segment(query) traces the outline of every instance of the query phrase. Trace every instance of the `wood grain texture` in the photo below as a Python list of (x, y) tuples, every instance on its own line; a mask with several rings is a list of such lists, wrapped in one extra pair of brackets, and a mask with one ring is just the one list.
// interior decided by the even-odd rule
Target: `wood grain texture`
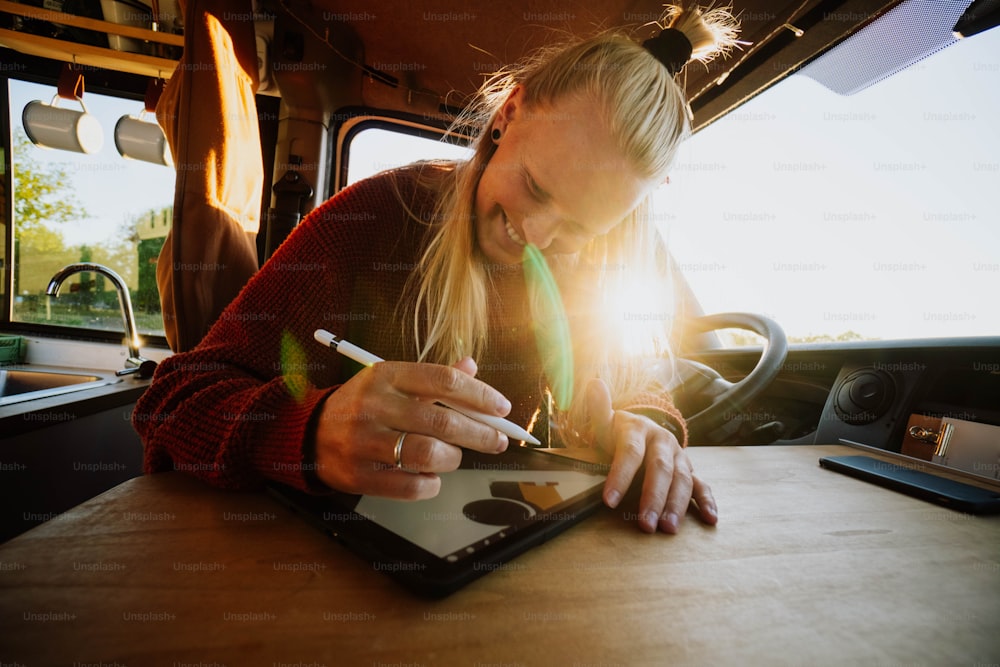
[(419, 600), (265, 496), (217, 491), (175, 472), (133, 479), (0, 547), (0, 662), (30, 665), (104, 662), (125, 665), (394, 665), (929, 664), (988, 664), (1000, 661), (1000, 517), (971, 517), (819, 468), (819, 456), (852, 452), (845, 446), (693, 448), (690, 453), (699, 473), (711, 483), (720, 507), (720, 525), (710, 529), (689, 516), (676, 536), (642, 534), (627, 516), (635, 507), (603, 512), (440, 601)]
[(157, 78), (169, 79), (176, 69), (177, 61), (143, 54), (122, 51), (20, 32), (6, 29), (0, 29), (0, 46), (12, 49), (25, 54), (54, 59), (86, 66), (103, 68)]

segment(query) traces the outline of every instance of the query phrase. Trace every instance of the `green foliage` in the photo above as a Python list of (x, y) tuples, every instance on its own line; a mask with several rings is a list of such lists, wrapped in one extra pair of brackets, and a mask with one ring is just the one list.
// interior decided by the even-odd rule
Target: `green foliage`
[(44, 165), (34, 158), (35, 151), (41, 150), (32, 144), (20, 127), (14, 133), (14, 213), (18, 236), (24, 246), (32, 243), (34, 234), (51, 229), (48, 225), (89, 218), (89, 214), (76, 198), (71, 187), (67, 187), (73, 179), (66, 168), (49, 164)]
[(112, 239), (78, 246), (68, 246), (60, 228), (61, 224), (91, 219), (91, 215), (79, 200), (73, 172), (66, 164), (44, 159), (39, 152), (44, 150), (33, 145), (20, 127), (15, 130), (12, 157), (13, 164), (14, 252), (14, 284), (17, 300), (14, 305), (14, 318), (20, 321), (117, 330), (121, 329), (121, 314), (111, 286), (100, 275), (80, 274), (65, 286), (59, 299), (49, 300), (44, 291), (52, 275), (68, 264), (84, 261), (102, 264), (115, 270), (131, 288), (133, 295), (138, 291), (145, 295), (136, 314), (142, 331), (162, 332), (158, 293), (155, 282), (155, 263), (143, 286), (138, 265), (139, 225), (149, 216), (169, 217), (169, 208), (153, 211), (122, 222)]
[[(727, 329), (717, 332), (726, 347), (759, 347), (766, 342), (764, 338), (752, 332), (734, 329)], [(815, 334), (804, 336), (788, 336), (788, 343), (821, 343), (844, 342), (867, 340), (874, 340), (850, 330), (836, 335), (826, 334)]]
[(835, 335), (824, 334), (795, 337), (789, 337), (789, 342), (805, 343), (842, 342), (869, 340), (879, 340), (876, 338), (867, 337), (851, 330)]

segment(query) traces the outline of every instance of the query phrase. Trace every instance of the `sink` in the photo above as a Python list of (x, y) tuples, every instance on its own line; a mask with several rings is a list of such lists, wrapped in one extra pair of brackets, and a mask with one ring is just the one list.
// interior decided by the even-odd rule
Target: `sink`
[(14, 368), (0, 368), (0, 406), (85, 390), (122, 381), (112, 372), (96, 372), (73, 369), (49, 368), (44, 367), (30, 368), (21, 366)]

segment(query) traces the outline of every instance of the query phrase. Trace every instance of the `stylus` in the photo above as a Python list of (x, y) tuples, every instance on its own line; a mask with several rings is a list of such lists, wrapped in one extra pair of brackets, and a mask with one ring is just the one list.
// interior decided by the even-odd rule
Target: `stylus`
[[(512, 422), (497, 416), (482, 413), (448, 403), (444, 401), (439, 401), (444, 405), (470, 418), (490, 426), (514, 439), (528, 442), (535, 445), (541, 445), (540, 441), (527, 431)], [(324, 345), (332, 348), (347, 357), (365, 366), (369, 366), (385, 360), (323, 329), (317, 329), (314, 333), (315, 340)]]

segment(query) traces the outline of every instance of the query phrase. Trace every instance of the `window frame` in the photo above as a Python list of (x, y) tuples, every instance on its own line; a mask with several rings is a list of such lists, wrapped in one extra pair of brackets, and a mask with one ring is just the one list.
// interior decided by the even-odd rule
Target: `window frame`
[(450, 130), (450, 122), (442, 117), (416, 114), (404, 114), (362, 107), (345, 107), (333, 115), (336, 124), (331, 135), (332, 151), (335, 161), (327, 188), (327, 197), (331, 196), (346, 187), (349, 167), (351, 145), (354, 138), (365, 130), (376, 129), (438, 141), (442, 140), (461, 146), (469, 146), (473, 138)]
[[(2, 214), (4, 225), (4, 257), (2, 294), (0, 300), (0, 330), (15, 334), (91, 342), (121, 344), (125, 331), (121, 331), (17, 321), (13, 319), (14, 243), (14, 197), (12, 141), (13, 124), (11, 116), (9, 82), (14, 80), (50, 86), (55, 90), (64, 62), (20, 54), (9, 50), (3, 50), (4, 57), (11, 57), (10, 68), (0, 74), (0, 134), (0, 148), (3, 152), (3, 186), (6, 193)], [(97, 94), (116, 97), (141, 103), (144, 98), (148, 77), (98, 68), (85, 68), (86, 90)], [(142, 333), (143, 346), (169, 349), (165, 335)]]

